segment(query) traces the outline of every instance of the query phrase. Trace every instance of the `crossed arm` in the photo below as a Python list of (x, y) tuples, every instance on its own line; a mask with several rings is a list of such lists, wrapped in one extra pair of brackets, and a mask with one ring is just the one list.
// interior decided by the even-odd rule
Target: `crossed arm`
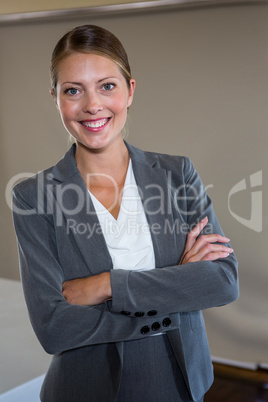
[[(196, 211), (188, 222), (190, 226), (200, 218), (200, 205), (202, 200), (202, 216), (209, 216), (198, 223), (188, 235), (180, 262), (176, 265), (176, 257), (153, 270), (138, 272), (118, 269), (87, 277), (88, 267), (81, 259), (81, 268), (78, 273), (86, 277), (64, 282), (65, 278), (74, 277), (76, 268), (75, 262), (77, 245), (72, 236), (61, 238), (65, 232), (65, 225), (57, 227), (52, 215), (35, 213), (38, 209), (37, 177), (19, 185), (13, 191), (13, 210), (14, 222), (17, 235), (21, 274), (26, 302), (33, 327), (40, 342), (48, 353), (57, 354), (63, 351), (92, 344), (138, 339), (143, 336), (140, 331), (143, 318), (147, 325), (151, 325), (155, 317), (139, 317), (122, 315), (121, 311), (149, 311), (156, 308), (160, 320), (168, 315), (173, 319), (168, 331), (179, 327), (180, 312), (185, 313), (223, 305), (234, 301), (238, 296), (237, 262), (235, 257), (227, 244), (228, 239), (224, 237), (213, 211), (211, 202), (207, 199), (184, 197), (189, 203), (181, 206), (180, 211)], [(202, 183), (192, 166), (184, 168), (189, 173), (185, 176), (186, 190), (191, 185), (198, 189)], [(65, 248), (67, 252), (71, 249), (70, 255), (73, 259), (64, 266), (60, 265), (63, 254), (59, 257), (58, 242), (62, 240), (66, 241)], [(207, 225), (211, 225), (211, 233), (220, 233), (216, 234), (203, 235), (201, 230)], [(178, 182), (174, 182), (175, 189)]]
[[(214, 261), (218, 259), (227, 257), (234, 251), (229, 247), (223, 244), (231, 240), (218, 234), (203, 235), (199, 236), (201, 232), (208, 223), (207, 217), (206, 217), (196, 225), (188, 234), (183, 254), (180, 261), (179, 265), (181, 265), (192, 262), (205, 261)], [(63, 283), (62, 289), (62, 293), (67, 302), (71, 304), (89, 306), (100, 304), (112, 299), (111, 277), (110, 272), (105, 272), (100, 274), (89, 277), (70, 280)]]

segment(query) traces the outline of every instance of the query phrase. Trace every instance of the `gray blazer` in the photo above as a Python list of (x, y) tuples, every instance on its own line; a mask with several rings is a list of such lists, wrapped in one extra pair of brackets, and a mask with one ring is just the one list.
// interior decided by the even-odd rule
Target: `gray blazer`
[[(54, 355), (41, 392), (41, 400), (47, 402), (75, 402), (79, 401), (114, 402), (119, 389), (124, 341), (138, 339), (152, 334), (152, 324), (157, 322), (161, 325), (158, 331), (166, 332), (183, 375), (192, 401), (198, 401), (213, 383), (213, 372), (204, 323), (201, 310), (230, 303), (238, 297), (237, 261), (233, 253), (226, 259), (188, 263), (178, 267), (178, 262), (184, 249), (187, 233), (199, 220), (206, 216), (210, 219), (205, 232), (223, 234), (212, 208), (212, 204), (191, 161), (185, 157), (178, 157), (142, 151), (126, 143), (132, 161), (134, 173), (151, 231), (157, 269), (139, 272), (124, 270), (113, 270), (112, 262), (87, 188), (76, 166), (74, 144), (58, 164), (18, 184), (13, 190), (13, 215), (18, 242), (21, 276), (27, 305), (32, 325), (39, 340), (46, 352)], [(67, 280), (98, 274), (105, 271), (111, 271), (112, 300), (96, 306), (79, 306), (68, 304), (62, 295), (62, 283)]]

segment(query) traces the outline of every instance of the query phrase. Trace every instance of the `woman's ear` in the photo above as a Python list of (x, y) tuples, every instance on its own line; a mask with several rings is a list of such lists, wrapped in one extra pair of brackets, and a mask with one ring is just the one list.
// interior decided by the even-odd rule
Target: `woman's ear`
[(135, 89), (136, 85), (136, 83), (135, 79), (131, 78), (129, 84), (130, 82), (129, 94), (127, 107), (131, 107), (130, 106), (132, 103)]
[(58, 103), (57, 102), (57, 98), (53, 89), (50, 89), (50, 93), (53, 99), (58, 110), (59, 110)]

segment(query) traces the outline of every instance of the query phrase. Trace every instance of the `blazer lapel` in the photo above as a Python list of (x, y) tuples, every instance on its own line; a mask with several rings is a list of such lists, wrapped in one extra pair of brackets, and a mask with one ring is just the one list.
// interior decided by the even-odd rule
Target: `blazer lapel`
[(156, 267), (162, 267), (178, 263), (178, 258), (176, 242), (176, 233), (171, 205), (171, 198), (170, 189), (168, 185), (168, 172), (164, 169), (158, 167), (158, 162), (156, 154), (151, 153), (147, 153), (145, 158), (144, 152), (126, 143), (132, 160), (133, 169), (135, 177), (140, 193), (148, 223), (150, 227), (156, 262)]
[(64, 230), (74, 238), (80, 252), (89, 270), (93, 275), (100, 273), (100, 267), (107, 271), (112, 269), (112, 262), (103, 234), (93, 203), (84, 181), (77, 167), (74, 156), (75, 150), (75, 144), (67, 153), (63, 159), (53, 168), (52, 172), (54, 182), (58, 182), (55, 187), (56, 197), (59, 208), (55, 212), (55, 219), (58, 225), (62, 225)]

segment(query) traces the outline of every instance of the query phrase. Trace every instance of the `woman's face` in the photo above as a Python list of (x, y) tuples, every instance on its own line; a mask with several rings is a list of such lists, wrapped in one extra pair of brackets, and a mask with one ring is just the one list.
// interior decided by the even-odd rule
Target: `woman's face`
[(57, 74), (57, 94), (54, 99), (61, 116), (62, 121), (67, 131), (82, 145), (90, 149), (95, 150), (105, 148), (121, 137), (121, 132), (125, 124), (127, 116), (127, 109), (132, 103), (135, 86), (135, 79), (130, 79), (130, 90), (128, 87), (125, 79), (116, 63), (105, 57), (93, 54), (73, 53), (65, 58), (59, 64)]

